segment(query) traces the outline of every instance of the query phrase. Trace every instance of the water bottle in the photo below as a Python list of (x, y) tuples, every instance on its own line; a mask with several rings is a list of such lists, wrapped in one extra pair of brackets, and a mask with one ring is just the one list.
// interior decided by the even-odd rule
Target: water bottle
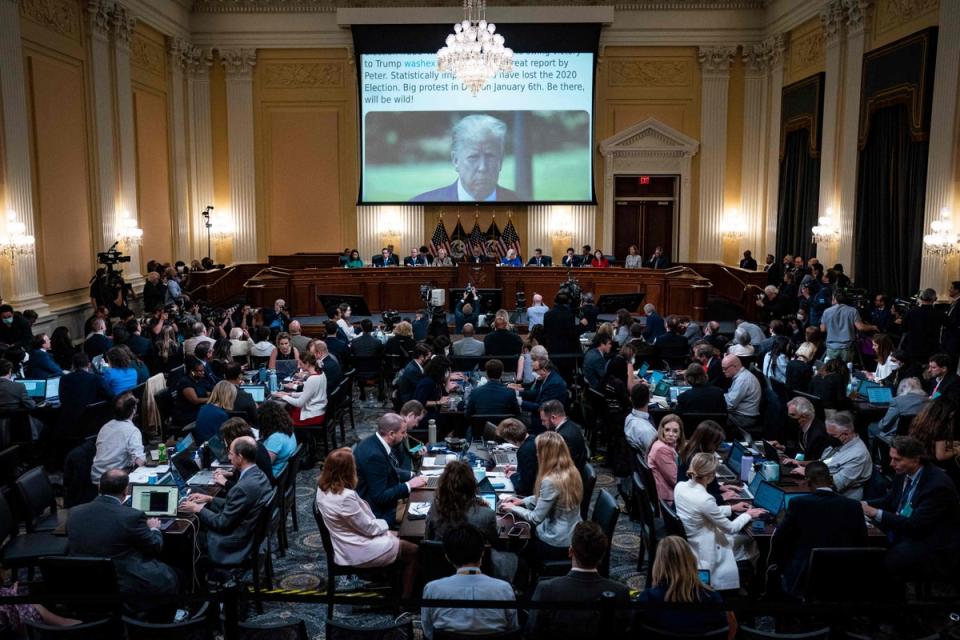
[(167, 454), (166, 445), (161, 442), (158, 447), (158, 463), (167, 463)]
[(741, 460), (740, 477), (741, 481), (747, 484), (749, 484), (753, 470), (753, 456), (749, 455), (743, 455)]
[(262, 385), (267, 382), (267, 372), (265, 366), (261, 365), (259, 368), (258, 377), (259, 375), (259, 381)]
[(437, 427), (435, 418), (428, 421), (428, 444), (435, 444), (437, 441)]
[(269, 369), (269, 384), (270, 392), (274, 393), (278, 391), (278, 379), (277, 374), (275, 369)]
[(470, 397), (472, 390), (472, 386), (469, 382), (464, 385), (464, 391), (463, 395), (464, 403), (464, 407), (466, 407)]

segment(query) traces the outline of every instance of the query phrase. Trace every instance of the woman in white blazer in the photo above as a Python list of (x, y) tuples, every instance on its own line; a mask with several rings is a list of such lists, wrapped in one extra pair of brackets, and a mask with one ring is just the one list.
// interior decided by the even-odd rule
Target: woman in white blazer
[(278, 392), (273, 394), (273, 398), (286, 402), (291, 408), (291, 417), (295, 426), (316, 426), (324, 423), (327, 400), (326, 376), (318, 370), (317, 356), (309, 351), (301, 355), (301, 368), (308, 375), (303, 383), (303, 389), (299, 392)]
[(416, 568), (417, 546), (410, 542), (401, 540), (391, 531), (385, 520), (376, 518), (367, 502), (356, 493), (357, 477), (355, 459), (349, 447), (333, 450), (327, 457), (317, 485), (316, 505), (329, 532), (334, 553), (334, 561), (339, 565), (363, 568), (384, 567), (400, 561), (403, 565), (403, 598), (412, 597)]
[(756, 545), (748, 535), (738, 533), (754, 518), (764, 514), (764, 509), (747, 509), (747, 504), (742, 502), (731, 506), (731, 512), (741, 514), (731, 520), (722, 512), (714, 497), (707, 492), (706, 487), (715, 477), (718, 460), (714, 454), (702, 453), (694, 455), (687, 472), (688, 480), (678, 483), (674, 491), (675, 509), (683, 525), (687, 538), (697, 558), (700, 570), (710, 570), (710, 586), (716, 590), (739, 590), (740, 584), (737, 562), (756, 558)]

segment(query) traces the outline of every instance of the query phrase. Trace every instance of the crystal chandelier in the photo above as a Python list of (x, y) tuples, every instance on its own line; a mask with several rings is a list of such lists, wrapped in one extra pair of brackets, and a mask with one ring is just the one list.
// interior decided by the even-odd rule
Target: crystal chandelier
[(4, 231), (0, 235), (0, 254), (8, 256), (12, 265), (16, 257), (33, 253), (35, 242), (34, 236), (26, 234), (26, 225), (18, 221), (14, 210), (8, 210), (6, 216), (6, 222)]
[(142, 243), (143, 232), (142, 228), (137, 227), (137, 222), (131, 216), (130, 211), (124, 210), (117, 221), (117, 240), (128, 249), (133, 246), (138, 246)]
[(504, 46), (504, 36), (495, 33), (495, 24), (486, 22), (485, 15), (486, 0), (464, 0), (464, 20), (454, 25), (454, 32), (446, 37), (446, 45), (437, 52), (438, 72), (452, 72), (459, 81), (466, 85), (474, 97), (497, 72), (510, 72), (513, 65), (513, 50)]
[(941, 208), (939, 219), (931, 222), (931, 229), (933, 233), (924, 236), (923, 241), (925, 254), (939, 257), (944, 260), (955, 254), (960, 253), (960, 236), (955, 232), (949, 208)]
[(818, 218), (818, 224), (812, 227), (811, 231), (812, 235), (812, 242), (815, 244), (827, 244), (838, 240), (840, 233), (832, 218), (833, 209), (828, 207), (825, 215)]

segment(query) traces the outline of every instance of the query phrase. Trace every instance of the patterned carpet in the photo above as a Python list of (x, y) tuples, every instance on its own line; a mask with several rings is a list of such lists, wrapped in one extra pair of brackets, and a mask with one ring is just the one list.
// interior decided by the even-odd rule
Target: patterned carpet
[[(293, 532), (288, 526), (290, 546), (285, 557), (274, 556), (275, 587), (287, 590), (310, 590), (323, 587), (326, 580), (326, 562), (319, 533), (312, 515), (312, 503), (320, 467), (301, 471), (298, 477), (297, 506), (300, 532)], [(611, 577), (639, 590), (644, 589), (644, 576), (636, 571), (636, 556), (640, 543), (637, 525), (621, 513), (612, 545)], [(277, 622), (298, 618), (305, 620), (311, 638), (324, 638), (325, 605), (314, 605), (267, 602), (262, 615), (250, 618), (258, 622)], [(356, 406), (356, 432), (347, 431), (347, 445), (351, 446), (364, 437), (373, 433), (377, 419), (387, 408), (357, 401)], [(335, 618), (348, 623), (366, 626), (393, 621), (393, 616), (375, 613), (355, 613), (350, 606), (337, 606)], [(594, 496), (604, 487), (616, 496), (615, 478), (601, 467), (598, 471), (598, 479)], [(355, 586), (342, 577), (338, 588), (351, 588)]]

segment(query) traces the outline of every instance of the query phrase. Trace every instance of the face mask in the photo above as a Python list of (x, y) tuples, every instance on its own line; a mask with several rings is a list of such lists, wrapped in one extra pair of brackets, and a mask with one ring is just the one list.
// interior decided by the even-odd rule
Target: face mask
[(834, 436), (828, 436), (828, 442), (831, 447), (835, 448), (839, 448), (843, 446), (843, 442), (838, 438)]
[(11, 325), (13, 322), (13, 318), (11, 317), (7, 317), (9, 318), (3, 318), (3, 320), (4, 324)]

